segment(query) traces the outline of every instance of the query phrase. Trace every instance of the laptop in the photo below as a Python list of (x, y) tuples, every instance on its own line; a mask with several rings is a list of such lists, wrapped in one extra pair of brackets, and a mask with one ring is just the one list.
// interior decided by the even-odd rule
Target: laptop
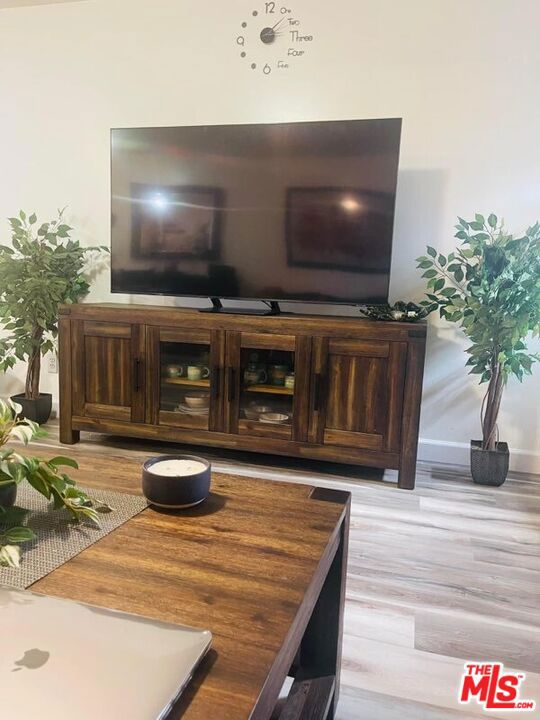
[(53, 720), (117, 720), (122, 717), (131, 720), (159, 720), (166, 717), (172, 706), (188, 683), (195, 669), (210, 647), (212, 639), (211, 632), (151, 620), (119, 612), (28, 592), (0, 588), (0, 701), (2, 718)]

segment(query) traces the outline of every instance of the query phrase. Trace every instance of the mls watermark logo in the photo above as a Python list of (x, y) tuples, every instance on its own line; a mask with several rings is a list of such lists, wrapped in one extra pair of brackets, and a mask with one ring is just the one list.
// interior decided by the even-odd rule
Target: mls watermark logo
[(534, 700), (520, 698), (520, 687), (526, 676), (525, 673), (514, 673), (505, 671), (503, 664), (494, 662), (486, 663), (469, 662), (465, 664), (463, 673), (459, 700), (461, 704), (467, 704), (474, 700), (486, 710), (527, 711), (533, 711), (537, 705)]

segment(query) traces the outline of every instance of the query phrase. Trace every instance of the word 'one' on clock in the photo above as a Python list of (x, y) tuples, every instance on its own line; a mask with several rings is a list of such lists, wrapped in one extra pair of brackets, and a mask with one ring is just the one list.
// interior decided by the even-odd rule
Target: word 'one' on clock
[(263, 3), (259, 9), (253, 10), (250, 17), (241, 22), (241, 31), (235, 40), (241, 58), (245, 60), (253, 71), (258, 71), (268, 76), (273, 73), (289, 69), (293, 63), (303, 58), (309, 51), (310, 46), (313, 41), (313, 35), (304, 30), (301, 21), (290, 7), (276, 2), (272, 1)]

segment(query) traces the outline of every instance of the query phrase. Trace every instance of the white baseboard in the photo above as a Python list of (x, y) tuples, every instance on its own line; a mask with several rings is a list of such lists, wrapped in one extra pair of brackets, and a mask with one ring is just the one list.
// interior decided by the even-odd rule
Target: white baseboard
[[(418, 460), (429, 463), (433, 462), (447, 464), (468, 466), (470, 462), (470, 444), (420, 438), (419, 443)], [(540, 453), (522, 449), (515, 449), (510, 447), (510, 469), (515, 472), (532, 473), (540, 474)]]

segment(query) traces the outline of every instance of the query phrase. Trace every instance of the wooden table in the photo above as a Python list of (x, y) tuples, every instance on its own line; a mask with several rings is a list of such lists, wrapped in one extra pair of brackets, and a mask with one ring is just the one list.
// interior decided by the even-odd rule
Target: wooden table
[[(214, 473), (210, 499), (198, 508), (176, 514), (146, 510), (32, 586), (32, 590), (147, 616), (160, 620), (206, 628), (214, 634), (213, 647), (169, 717), (190, 720), (269, 720), (285, 679), (293, 667), (296, 679), (281, 720), (333, 718), (338, 696), (350, 500), (350, 493)], [(72, 475), (82, 486), (108, 488), (133, 493), (140, 493), (140, 465), (132, 460), (79, 456), (81, 468)]]

